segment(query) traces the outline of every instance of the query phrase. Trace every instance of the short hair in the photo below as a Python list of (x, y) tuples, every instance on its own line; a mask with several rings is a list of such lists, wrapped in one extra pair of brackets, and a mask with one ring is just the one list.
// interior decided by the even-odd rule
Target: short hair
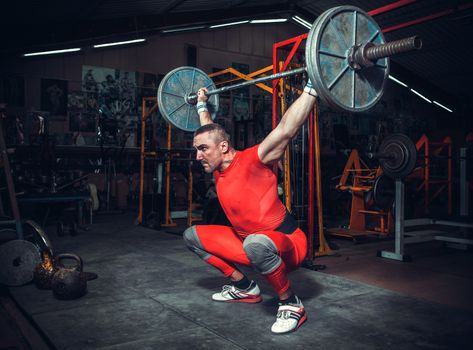
[(197, 129), (194, 133), (194, 137), (203, 133), (208, 132), (212, 134), (214, 139), (216, 143), (224, 141), (227, 141), (231, 147), (231, 142), (230, 137), (229, 135), (221, 125), (216, 123), (210, 123), (202, 126)]

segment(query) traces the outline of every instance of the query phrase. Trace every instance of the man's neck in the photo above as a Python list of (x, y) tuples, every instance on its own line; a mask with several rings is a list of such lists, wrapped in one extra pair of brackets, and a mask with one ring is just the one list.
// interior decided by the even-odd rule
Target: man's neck
[(219, 168), (219, 171), (224, 171), (230, 165), (234, 158), (236, 154), (236, 150), (232, 148), (225, 154), (223, 158), (224, 158)]

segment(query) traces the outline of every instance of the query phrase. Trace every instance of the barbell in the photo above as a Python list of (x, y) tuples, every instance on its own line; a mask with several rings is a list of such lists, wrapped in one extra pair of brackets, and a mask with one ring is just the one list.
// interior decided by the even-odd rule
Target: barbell
[(209, 99), (207, 105), (211, 118), (215, 119), (219, 106), (218, 94), (250, 85), (303, 73), (307, 74), (322, 101), (336, 109), (352, 112), (363, 112), (374, 106), (380, 99), (384, 90), (385, 83), (389, 75), (389, 57), (399, 53), (422, 48), (422, 42), (419, 37), (415, 36), (386, 43), (382, 31), (374, 20), (364, 10), (351, 6), (338, 6), (323, 12), (314, 23), (308, 35), (305, 48), (306, 66), (227, 86), (217, 89), (214, 83), (206, 73), (194, 67), (179, 67), (169, 72), (160, 83), (157, 94), (158, 106), (162, 115), (169, 123), (185, 131), (194, 131), (201, 125), (195, 106), (197, 99), (196, 90), (201, 87), (207, 87)]

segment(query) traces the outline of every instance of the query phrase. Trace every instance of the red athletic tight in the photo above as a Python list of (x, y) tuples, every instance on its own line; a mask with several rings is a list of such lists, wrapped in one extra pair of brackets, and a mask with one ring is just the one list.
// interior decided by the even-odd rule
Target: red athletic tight
[[(247, 266), (252, 266), (243, 248), (243, 241), (231, 227), (215, 225), (196, 225), (196, 231), (204, 250), (212, 256), (205, 261), (218, 269), (228, 278), (236, 269), (235, 264)], [(269, 273), (264, 275), (276, 292), (280, 295), (289, 289), (289, 282), (287, 276), (287, 272), (294, 270), (300, 265), (305, 257), (307, 250), (307, 240), (303, 230), (297, 229), (290, 235), (275, 231), (270, 231), (258, 232), (257, 234), (265, 235), (271, 239), (277, 248), (277, 254), (281, 257), (282, 261), (280, 265), (274, 270)]]

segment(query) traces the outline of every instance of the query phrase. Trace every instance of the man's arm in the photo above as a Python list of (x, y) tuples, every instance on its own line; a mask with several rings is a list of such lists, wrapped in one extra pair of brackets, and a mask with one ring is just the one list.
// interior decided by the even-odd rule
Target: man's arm
[(197, 93), (197, 110), (199, 115), (200, 123), (201, 126), (213, 123), (213, 121), (207, 107), (208, 96), (206, 95), (207, 89), (205, 88), (200, 88)]
[(316, 102), (315, 91), (311, 94), (305, 92), (293, 103), (283, 116), (276, 128), (271, 131), (261, 143), (258, 149), (258, 155), (263, 164), (268, 164), (273, 163), (281, 158), (289, 142), (297, 133), (299, 129), (304, 123), (306, 121)]

